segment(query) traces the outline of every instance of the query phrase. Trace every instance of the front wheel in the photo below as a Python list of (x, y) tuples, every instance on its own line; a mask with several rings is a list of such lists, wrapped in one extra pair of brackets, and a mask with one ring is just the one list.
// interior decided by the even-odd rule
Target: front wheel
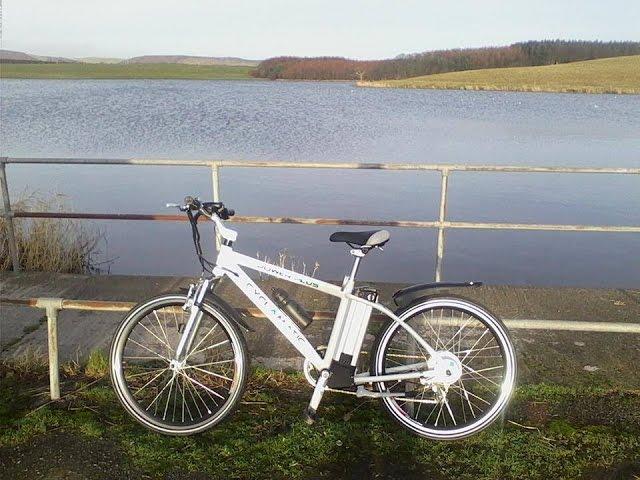
[[(382, 400), (382, 405), (395, 420), (415, 434), (436, 440), (455, 440), (474, 434), (487, 427), (504, 411), (514, 387), (516, 375), (516, 360), (514, 348), (505, 327), (500, 320), (483, 307), (462, 298), (449, 296), (429, 298), (398, 313), (399, 318), (413, 329), (422, 339), (439, 353), (445, 366), (438, 378), (424, 378), (382, 382), (376, 384), (378, 391), (390, 393)], [(415, 372), (428, 370), (427, 364), (433, 366), (429, 355), (410, 333), (395, 320), (383, 327), (372, 350), (372, 375), (382, 375), (398, 372)]]
[(189, 309), (182, 310), (187, 298), (184, 294), (169, 294), (150, 299), (132, 309), (123, 320), (113, 339), (110, 352), (110, 373), (115, 392), (125, 409), (141, 424), (156, 432), (172, 435), (187, 435), (200, 432), (217, 424), (230, 414), (240, 399), (247, 379), (249, 364), (246, 342), (228, 309), (214, 298), (203, 303), (201, 309), (203, 314), (190, 349), (181, 363), (174, 362), (175, 352), (189, 315)]

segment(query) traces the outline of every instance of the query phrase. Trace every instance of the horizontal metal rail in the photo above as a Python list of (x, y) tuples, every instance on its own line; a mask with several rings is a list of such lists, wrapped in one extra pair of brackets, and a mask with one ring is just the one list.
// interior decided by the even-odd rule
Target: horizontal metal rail
[(453, 171), (488, 172), (557, 173), (612, 174), (640, 174), (640, 168), (628, 167), (575, 167), (541, 166), (485, 165), (447, 164), (383, 163), (361, 162), (311, 162), (267, 161), (263, 162), (238, 160), (204, 160), (182, 159), (141, 159), (133, 158), (129, 159), (115, 158), (110, 159), (86, 158), (44, 158), (4, 157), (0, 161), (7, 164), (59, 164), (82, 165), (136, 165), (159, 166), (190, 166), (213, 167), (258, 168), (328, 169), (407, 170), (440, 171), (444, 170)]
[[(58, 346), (58, 330), (57, 323), (59, 312), (63, 310), (114, 312), (126, 312), (135, 306), (136, 302), (81, 300), (55, 298), (30, 298), (22, 299), (18, 298), (0, 297), (0, 304), (9, 304), (19, 306), (25, 306), (44, 309), (47, 319), (48, 347), (50, 387), (50, 396), (52, 400), (60, 399), (59, 363)], [(504, 323), (511, 329), (518, 330), (547, 330), (635, 334), (640, 334), (640, 323), (589, 321), (576, 321), (525, 319), (504, 319)], [(334, 320), (335, 312), (321, 310), (308, 312), (314, 320)], [(242, 315), (258, 318), (267, 318), (258, 308), (240, 308), (235, 310)], [(388, 318), (381, 314), (373, 314), (372, 320), (383, 321)]]
[[(236, 223), (262, 223), (285, 224), (322, 225), (382, 226), (391, 227), (422, 228), (437, 228), (442, 226), (446, 228), (457, 229), (488, 229), (513, 230), (564, 231), (581, 231), (619, 233), (640, 233), (640, 226), (608, 226), (586, 225), (552, 224), (481, 223), (472, 222), (395, 220), (370, 220), (323, 218), (295, 217), (245, 216), (236, 216), (229, 220)], [(184, 215), (154, 214), (91, 213), (15, 211), (13, 217), (18, 218), (84, 219), (103, 220), (162, 221), (188, 221)]]
[(42, 158), (2, 157), (0, 161), (0, 176), (4, 208), (3, 215), (8, 221), (8, 234), (14, 270), (19, 270), (19, 254), (13, 229), (13, 218), (56, 218), (101, 220), (176, 221), (185, 219), (176, 215), (125, 213), (61, 212), (41, 212), (11, 211), (5, 172), (5, 164), (129, 165), (209, 167), (211, 171), (213, 200), (220, 201), (220, 168), (265, 168), (320, 169), (382, 170), (411, 171), (436, 171), (441, 173), (441, 190), (438, 219), (433, 221), (409, 220), (318, 218), (284, 216), (237, 216), (232, 220), (239, 223), (257, 223), (319, 225), (338, 225), (425, 228), (434, 228), (438, 230), (436, 252), (435, 280), (441, 282), (445, 250), (446, 229), (472, 229), (574, 232), (640, 233), (640, 225), (591, 225), (452, 221), (447, 219), (448, 189), (448, 178), (454, 171), (469, 172), (583, 174), (640, 175), (640, 168), (628, 167), (580, 167), (432, 164), (322, 162), (258, 161), (230, 160), (150, 159)]
[[(585, 321), (550, 320), (536, 319), (503, 319), (504, 323), (511, 329), (542, 330), (575, 331), (610, 333), (635, 333), (640, 334), (640, 323), (620, 322)], [(89, 300), (59, 299), (59, 309), (87, 311), (120, 312), (126, 312), (138, 304), (135, 302)], [(0, 303), (39, 308), (43, 308), (42, 298), (32, 298), (24, 299), (5, 297), (0, 297)], [(335, 320), (335, 312), (327, 310), (307, 311), (313, 320)], [(239, 314), (257, 318), (267, 318), (259, 308), (235, 308)], [(373, 314), (371, 318), (378, 321), (383, 321), (389, 318), (382, 314)]]

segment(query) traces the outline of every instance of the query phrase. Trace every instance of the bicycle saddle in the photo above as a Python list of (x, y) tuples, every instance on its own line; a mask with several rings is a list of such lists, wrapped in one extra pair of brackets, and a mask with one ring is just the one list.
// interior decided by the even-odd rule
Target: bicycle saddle
[(371, 248), (384, 245), (389, 239), (391, 234), (386, 230), (376, 230), (372, 231), (348, 232), (336, 232), (331, 235), (329, 239), (332, 242), (342, 242), (363, 247), (367, 247)]

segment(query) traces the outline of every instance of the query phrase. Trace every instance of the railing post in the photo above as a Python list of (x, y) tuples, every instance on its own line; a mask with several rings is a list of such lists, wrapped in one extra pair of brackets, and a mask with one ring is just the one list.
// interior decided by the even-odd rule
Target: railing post
[[(214, 161), (211, 165), (212, 186), (213, 200), (215, 202), (220, 202), (220, 167), (219, 163)], [(220, 238), (216, 230), (215, 240), (216, 250), (219, 251), (221, 245)]]
[(435, 281), (440, 282), (442, 278), (443, 259), (445, 247), (445, 228), (444, 223), (446, 219), (447, 198), (447, 194), (449, 170), (445, 168), (441, 170), (441, 193), (439, 215), (439, 222), (437, 244), (436, 266), (435, 273)]
[(12, 262), (13, 269), (14, 273), (20, 271), (20, 266), (18, 246), (16, 240), (13, 219), (13, 213), (11, 209), (6, 173), (6, 163), (7, 157), (0, 157), (0, 190), (3, 202), (3, 210), (2, 215), (5, 220), (7, 232), (7, 241)]
[(39, 298), (36, 303), (37, 307), (45, 309), (47, 319), (48, 335), (48, 358), (49, 368), (50, 396), (51, 400), (58, 400), (60, 396), (59, 365), (57, 324), (58, 312), (62, 307), (62, 299), (56, 298)]
[(220, 166), (218, 162), (213, 162), (211, 166), (212, 181), (213, 201), (218, 202), (220, 201), (220, 178), (219, 174)]

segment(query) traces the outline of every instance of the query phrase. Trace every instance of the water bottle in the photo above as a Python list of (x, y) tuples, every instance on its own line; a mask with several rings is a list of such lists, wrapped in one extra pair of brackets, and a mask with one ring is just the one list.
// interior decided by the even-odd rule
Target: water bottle
[(312, 323), (312, 316), (300, 305), (296, 301), (289, 297), (288, 293), (282, 289), (273, 287), (272, 292), (275, 303), (291, 318), (300, 324), (304, 330)]

